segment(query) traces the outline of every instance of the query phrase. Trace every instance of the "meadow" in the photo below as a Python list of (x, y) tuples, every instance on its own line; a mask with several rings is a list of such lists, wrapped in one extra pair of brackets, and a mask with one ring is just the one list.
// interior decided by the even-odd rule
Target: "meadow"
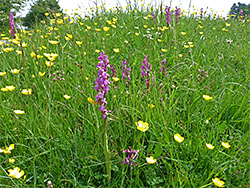
[(223, 18), (216, 14), (194, 9), (189, 11), (165, 6), (155, 7), (138, 3), (127, 5), (125, 9), (118, 7), (106, 10), (104, 5), (92, 8), (81, 14), (65, 15), (48, 11), (47, 18), (30, 30), (15, 30), (1, 33), (0, 52), (0, 187), (52, 187), (50, 183), (55, 187), (161, 187), (182, 188), (228, 187), (233, 188), (250, 187), (250, 134), (249, 117), (250, 23), (249, 17), (234, 16)]

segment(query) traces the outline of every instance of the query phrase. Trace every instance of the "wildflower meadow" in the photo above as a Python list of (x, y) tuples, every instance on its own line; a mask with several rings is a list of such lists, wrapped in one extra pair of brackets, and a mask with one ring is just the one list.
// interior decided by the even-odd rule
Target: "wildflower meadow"
[(10, 25), (6, 26), (9, 31), (0, 33), (0, 147), (0, 187), (158, 187), (185, 188), (226, 187), (231, 188), (250, 187), (250, 117), (249, 112), (250, 32), (250, 17), (243, 13), (222, 18), (217, 14), (201, 8), (185, 10), (180, 7), (171, 7), (163, 4), (159, 7), (139, 2), (128, 4), (125, 8), (119, 7), (105, 8), (105, 4), (80, 12), (76, 10), (74, 14), (62, 14), (48, 10), (46, 19), (37, 24), (33, 29), (25, 30), (20, 29), (16, 26), (14, 15), (10, 12)]

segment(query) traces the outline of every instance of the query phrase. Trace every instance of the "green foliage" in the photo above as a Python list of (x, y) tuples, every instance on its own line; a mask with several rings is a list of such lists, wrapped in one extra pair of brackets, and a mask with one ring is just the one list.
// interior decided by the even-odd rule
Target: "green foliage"
[(45, 15), (45, 13), (49, 12), (50, 13), (62, 13), (62, 11), (58, 3), (58, 0), (37, 0), (31, 8), (28, 14), (23, 19), (23, 25), (25, 26), (32, 27), (42, 20), (46, 20), (47, 18)]
[(243, 16), (248, 16), (249, 18), (250, 14), (250, 4), (247, 5), (243, 3), (238, 2), (238, 5), (236, 5), (236, 3), (233, 4), (230, 10), (230, 13), (228, 14), (232, 15), (233, 14), (237, 16), (235, 17), (239, 17), (239, 14), (242, 9), (243, 13)]
[(0, 32), (4, 30), (8, 30), (9, 27), (5, 27), (9, 25), (9, 12), (12, 11), (15, 15), (23, 8), (25, 4), (28, 0), (1, 0), (0, 3)]

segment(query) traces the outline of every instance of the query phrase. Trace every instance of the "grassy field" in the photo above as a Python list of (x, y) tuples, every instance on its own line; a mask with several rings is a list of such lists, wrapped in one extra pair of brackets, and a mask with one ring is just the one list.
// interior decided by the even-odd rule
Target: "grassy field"
[(124, 10), (117, 8), (105, 10), (102, 5), (99, 9), (93, 8), (83, 16), (76, 14), (67, 16), (48, 12), (48, 19), (38, 25), (31, 31), (18, 31), (14, 40), (10, 33), (1, 33), (0, 52), (0, 173), (0, 187), (46, 187), (50, 180), (54, 187), (171, 187), (175, 188), (188, 187), (194, 188), (217, 187), (228, 187), (233, 188), (250, 187), (250, 150), (249, 81), (250, 23), (248, 18), (232, 18), (224, 19), (212, 14), (201, 15), (197, 9), (189, 13), (183, 10), (179, 12), (170, 8), (171, 14), (168, 20), (165, 7), (155, 9), (147, 5), (130, 5)]

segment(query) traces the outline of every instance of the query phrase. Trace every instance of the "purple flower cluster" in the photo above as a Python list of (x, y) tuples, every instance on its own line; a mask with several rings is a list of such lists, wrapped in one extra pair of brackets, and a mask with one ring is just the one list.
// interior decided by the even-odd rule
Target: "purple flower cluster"
[(243, 17), (243, 10), (241, 8), (239, 15), (240, 13), (240, 19), (244, 18)]
[(17, 30), (17, 26), (15, 21), (14, 23), (14, 14), (10, 11), (9, 21), (11, 28), (11, 33), (13, 37), (14, 38), (15, 38), (15, 34)]
[[(152, 71), (152, 65), (149, 64), (147, 60), (147, 56), (146, 55), (142, 64), (142, 67), (140, 68), (141, 72), (141, 79), (143, 79), (143, 77), (146, 77), (146, 80), (147, 92), (149, 92), (149, 88), (150, 82), (149, 84), (150, 80), (150, 75), (149, 71), (153, 72)], [(153, 80), (153, 75), (151, 77)], [(153, 85), (153, 83), (150, 84)]]
[(163, 76), (167, 74), (167, 68), (165, 67), (166, 59), (164, 59), (161, 63), (162, 67), (161, 65), (160, 73), (161, 72)]
[(96, 67), (99, 69), (98, 73), (98, 77), (95, 82), (96, 86), (93, 88), (98, 91), (98, 94), (94, 97), (96, 97), (96, 102), (100, 103), (100, 107), (99, 108), (100, 110), (103, 114), (102, 118), (105, 119), (108, 115), (110, 111), (109, 112), (106, 108), (107, 103), (106, 98), (106, 96), (109, 90), (110, 81), (109, 79), (108, 68), (110, 67), (108, 59), (108, 56), (101, 52), (101, 56), (98, 57), (99, 63)]
[[(128, 150), (124, 150), (123, 149), (122, 154), (124, 153), (128, 153), (128, 155), (125, 160), (126, 165), (127, 164), (130, 166), (132, 164), (135, 166), (137, 166), (133, 161), (138, 155), (139, 150), (135, 150), (129, 149)], [(123, 164), (124, 163), (122, 160), (121, 164)]]
[(178, 19), (180, 16), (180, 8), (177, 8), (177, 5), (175, 8), (175, 16), (176, 24), (178, 24)]
[(125, 58), (124, 63), (123, 61), (121, 65), (122, 67), (123, 72), (122, 75), (123, 79), (127, 78), (126, 86), (127, 86), (130, 80), (130, 75), (131, 67), (127, 68), (127, 61)]
[(116, 77), (117, 75), (117, 68), (113, 66), (115, 65), (113, 64), (110, 65), (111, 68), (110, 69), (112, 73), (112, 76), (110, 77)]
[(171, 18), (170, 17), (171, 13), (171, 9), (170, 11), (171, 7), (166, 6), (165, 9), (166, 16), (165, 14), (167, 23), (168, 27), (171, 23)]
[(202, 9), (201, 7), (200, 12), (201, 18), (203, 15), (203, 7)]

